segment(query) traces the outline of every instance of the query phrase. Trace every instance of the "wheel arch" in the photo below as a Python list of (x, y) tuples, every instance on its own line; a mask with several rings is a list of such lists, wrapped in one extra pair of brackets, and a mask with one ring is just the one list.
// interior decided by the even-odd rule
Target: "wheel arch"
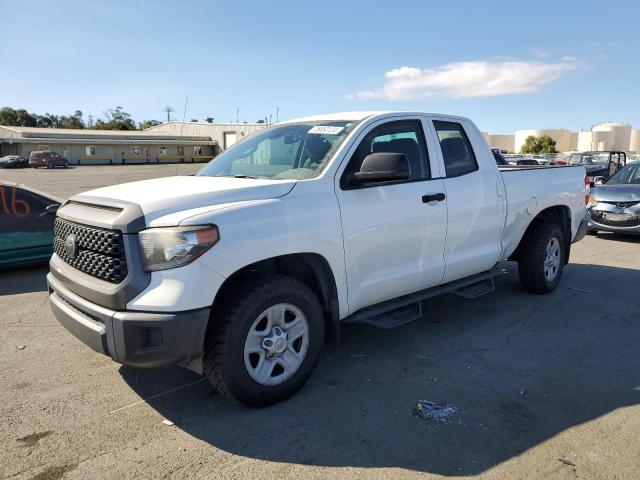
[[(215, 323), (215, 313), (228, 296), (233, 294), (242, 287), (244, 282), (275, 273), (279, 273), (296, 278), (306, 284), (316, 295), (322, 306), (325, 322), (326, 338), (335, 343), (339, 337), (339, 300), (336, 281), (329, 263), (324, 256), (316, 253), (295, 253), (277, 256), (261, 260), (247, 265), (237, 270), (225, 280), (215, 295), (212, 308), (212, 318)], [(212, 320), (210, 320), (208, 329), (212, 324)]]
[(542, 210), (535, 215), (531, 220), (517, 246), (513, 253), (508, 258), (508, 260), (518, 261), (520, 257), (521, 247), (528, 235), (534, 225), (541, 223), (554, 223), (560, 226), (564, 236), (564, 245), (566, 254), (564, 260), (564, 264), (567, 264), (569, 260), (572, 241), (571, 216), (571, 209), (565, 205), (555, 205)]

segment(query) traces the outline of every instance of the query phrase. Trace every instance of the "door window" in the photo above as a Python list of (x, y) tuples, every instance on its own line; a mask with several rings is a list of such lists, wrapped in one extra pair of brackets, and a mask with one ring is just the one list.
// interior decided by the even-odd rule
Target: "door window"
[(436, 130), (442, 153), (447, 177), (455, 177), (467, 174), (478, 170), (478, 165), (472, 147), (466, 134), (461, 124), (455, 122), (441, 121), (433, 120), (435, 130)]
[[(385, 124), (374, 129), (368, 134), (360, 144), (351, 159), (343, 175), (343, 180), (346, 174), (359, 171), (366, 156), (372, 153), (400, 153), (405, 155), (409, 164), (410, 172), (410, 180), (421, 180), (430, 178), (429, 162), (421, 125), (419, 121), (399, 121)], [(400, 182), (392, 182), (396, 184)]]

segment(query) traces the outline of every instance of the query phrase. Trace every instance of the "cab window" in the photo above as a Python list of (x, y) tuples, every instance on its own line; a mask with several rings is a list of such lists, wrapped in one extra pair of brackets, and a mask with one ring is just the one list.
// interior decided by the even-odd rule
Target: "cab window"
[(366, 156), (372, 153), (400, 153), (405, 155), (409, 164), (410, 174), (410, 180), (422, 180), (430, 178), (429, 161), (420, 121), (399, 121), (397, 122), (390, 122), (375, 128), (364, 138), (353, 155), (344, 173), (343, 178), (349, 173), (358, 172)]
[(467, 174), (478, 170), (478, 166), (475, 155), (469, 140), (461, 124), (454, 122), (433, 120), (433, 124), (437, 134), (441, 149), (447, 177), (455, 177)]

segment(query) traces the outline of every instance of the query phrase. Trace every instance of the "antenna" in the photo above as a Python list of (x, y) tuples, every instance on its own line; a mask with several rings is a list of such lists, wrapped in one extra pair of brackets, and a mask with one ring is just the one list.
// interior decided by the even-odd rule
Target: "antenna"
[(170, 117), (170, 113), (176, 111), (170, 106), (166, 106), (161, 110), (164, 112), (166, 112), (167, 116), (167, 122), (169, 122), (171, 121)]
[[(180, 128), (180, 132), (179, 134), (182, 151), (182, 159), (184, 163), (185, 152), (184, 151), (184, 146), (182, 143), (183, 130), (184, 128), (186, 116), (188, 101), (189, 97), (187, 93), (185, 100), (182, 122)], [(179, 164), (180, 163), (176, 162), (176, 177), (178, 174), (178, 170)]]

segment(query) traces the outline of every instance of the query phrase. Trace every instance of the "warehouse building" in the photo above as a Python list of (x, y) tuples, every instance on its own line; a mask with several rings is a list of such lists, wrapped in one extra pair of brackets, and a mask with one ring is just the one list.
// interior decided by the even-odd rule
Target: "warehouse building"
[(70, 164), (118, 164), (206, 162), (245, 136), (265, 127), (264, 123), (217, 124), (208, 122), (169, 122), (141, 131), (129, 131), (81, 129), (58, 129), (26, 127), (0, 126), (0, 156), (9, 155), (21, 155), (28, 157), (30, 152), (40, 150), (54, 151), (67, 158)]
[(227, 123), (227, 124), (207, 122), (190, 122), (172, 121), (148, 128), (145, 132), (161, 133), (179, 135), (189, 135), (206, 136), (210, 138), (223, 150), (229, 147), (247, 135), (266, 127), (267, 123)]
[(208, 135), (180, 135), (162, 132), (65, 129), (57, 129), (26, 127), (14, 127), (0, 126), (0, 155), (21, 155), (28, 157), (30, 152), (40, 150), (54, 151), (67, 158), (70, 164), (115, 164), (204, 162), (212, 159), (219, 151), (217, 143)]

